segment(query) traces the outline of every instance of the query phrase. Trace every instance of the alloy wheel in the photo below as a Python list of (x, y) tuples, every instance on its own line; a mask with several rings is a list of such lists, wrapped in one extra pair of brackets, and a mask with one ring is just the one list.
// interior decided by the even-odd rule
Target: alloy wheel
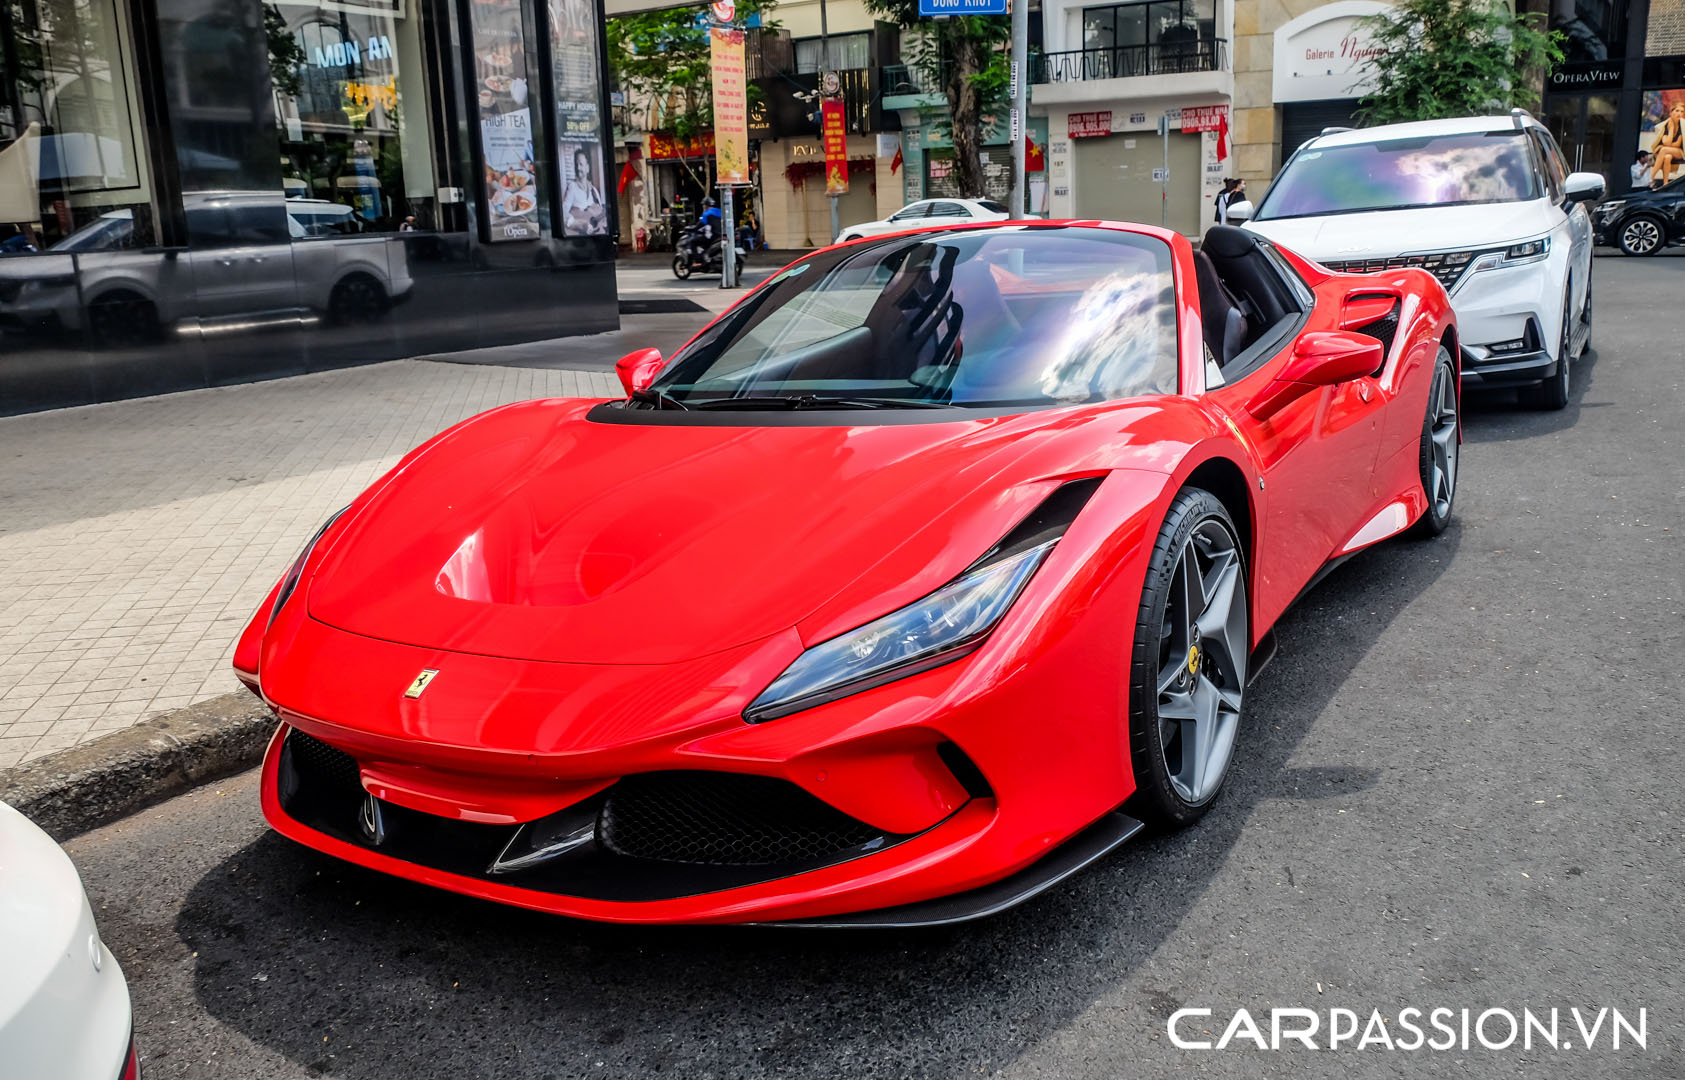
[(1211, 798), (1221, 784), (1232, 756), (1244, 692), (1248, 649), (1246, 588), (1240, 553), (1233, 534), (1216, 518), (1208, 518), (1195, 528), (1179, 553), (1167, 600), (1159, 653), (1157, 712), (1166, 773), (1180, 798), (1197, 805)]
[(1432, 444), (1429, 490), (1435, 516), (1442, 518), (1449, 514), (1454, 497), (1458, 471), (1459, 445), (1459, 419), (1457, 394), (1450, 368), (1442, 365), (1436, 371), (1431, 391), (1430, 439)]
[(1641, 216), (1628, 223), (1623, 229), (1621, 235), (1622, 247), (1631, 254), (1644, 255), (1652, 253), (1661, 244), (1661, 232), (1655, 221)]

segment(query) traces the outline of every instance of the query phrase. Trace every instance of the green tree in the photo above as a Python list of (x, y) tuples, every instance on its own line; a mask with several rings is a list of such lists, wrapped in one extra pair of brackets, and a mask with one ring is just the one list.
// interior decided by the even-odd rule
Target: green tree
[(963, 197), (980, 198), (986, 193), (980, 155), (982, 146), (981, 119), (986, 110), (1007, 106), (1009, 67), (1005, 46), (1010, 40), (1010, 18), (1001, 16), (955, 16), (939, 19), (919, 16), (917, 0), (865, 0), (867, 9), (876, 17), (916, 33), (904, 36), (907, 61), (939, 85), (948, 105), (948, 114), (943, 124), (954, 145), (954, 177)]
[(1358, 115), (1364, 123), (1374, 124), (1486, 114), (1536, 106), (1539, 99), (1537, 88), (1550, 66), (1563, 60), (1559, 33), (1544, 30), (1542, 13), (1515, 14), (1503, 0), (1402, 0), (1393, 10), (1368, 17), (1361, 24), (1377, 51), (1366, 63), (1375, 76), (1376, 90), (1362, 99)]
[[(642, 118), (650, 128), (669, 131), (685, 138), (711, 130), (713, 121), (709, 34), (696, 20), (703, 9), (689, 7), (645, 12), (609, 18), (606, 28), (609, 64), (632, 109), (648, 111)], [(765, 17), (777, 0), (739, 0), (736, 7), (739, 22), (752, 15), (762, 15), (762, 31), (775, 31), (779, 26)]]
[[(698, 25), (698, 16), (706, 9), (680, 7), (619, 16), (606, 20), (608, 64), (628, 102), (628, 112), (639, 117), (647, 129), (669, 131), (684, 139), (712, 130), (713, 116), (710, 39), (706, 27)], [(736, 11), (739, 22), (760, 14), (762, 32), (776, 31), (779, 25), (766, 17), (778, 0), (738, 0)], [(708, 176), (696, 176), (687, 159), (679, 162), (703, 188), (712, 187), (711, 162)], [(759, 90), (751, 84), (747, 94), (753, 101)]]

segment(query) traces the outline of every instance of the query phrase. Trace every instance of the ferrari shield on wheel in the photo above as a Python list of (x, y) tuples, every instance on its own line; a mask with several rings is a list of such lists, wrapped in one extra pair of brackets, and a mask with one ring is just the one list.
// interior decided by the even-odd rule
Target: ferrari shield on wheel
[(1129, 735), (1140, 813), (1163, 825), (1185, 825), (1203, 814), (1217, 796), (1229, 769), (1241, 713), (1250, 643), (1244, 559), (1232, 521), (1218, 498), (1203, 490), (1189, 489), (1177, 497), (1160, 532), (1142, 599), (1131, 667)]

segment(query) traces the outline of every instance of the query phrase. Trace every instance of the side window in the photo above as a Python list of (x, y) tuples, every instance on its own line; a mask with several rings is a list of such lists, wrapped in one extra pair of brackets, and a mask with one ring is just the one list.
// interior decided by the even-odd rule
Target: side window
[(221, 207), (188, 207), (185, 214), (190, 243), (192, 247), (206, 249), (228, 247), (234, 244), (226, 210)]
[(238, 204), (230, 207), (231, 229), (236, 244), (243, 245), (281, 244), (289, 242), (290, 235), (288, 218), (281, 204)]
[(932, 202), (929, 217), (968, 217), (966, 210), (960, 204), (946, 201)]
[(1553, 201), (1560, 202), (1564, 195), (1565, 173), (1561, 157), (1554, 140), (1548, 133), (1533, 128), (1531, 133), (1537, 147), (1542, 165), (1546, 187)]
[(930, 203), (921, 202), (909, 205), (891, 216), (888, 220), (897, 222), (911, 220), (925, 217), (930, 208)]

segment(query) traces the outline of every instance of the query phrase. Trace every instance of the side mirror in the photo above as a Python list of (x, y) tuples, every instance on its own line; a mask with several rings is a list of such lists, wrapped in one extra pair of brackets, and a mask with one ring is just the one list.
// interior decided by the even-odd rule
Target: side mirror
[(1371, 336), (1345, 331), (1325, 331), (1304, 334), (1296, 344), (1292, 353), (1275, 378), (1248, 406), (1248, 410), (1259, 419), (1267, 418), (1288, 404), (1321, 387), (1333, 385), (1370, 375), (1380, 368), (1385, 355), (1381, 343)]
[(1565, 198), (1568, 204), (1583, 203), (1595, 203), (1604, 197), (1607, 185), (1602, 175), (1590, 172), (1574, 172), (1567, 177), (1565, 183)]
[(1292, 357), (1277, 378), (1305, 383), (1315, 386), (1332, 385), (1373, 374), (1381, 365), (1385, 355), (1380, 341), (1368, 335), (1345, 331), (1326, 331), (1303, 334), (1295, 346)]
[(1254, 214), (1253, 204), (1249, 201), (1242, 201), (1230, 205), (1227, 209), (1227, 216), (1230, 224), (1236, 224), (1251, 220)]
[(646, 348), (628, 354), (616, 362), (616, 373), (627, 395), (632, 395), (648, 388), (664, 363), (659, 348)]

